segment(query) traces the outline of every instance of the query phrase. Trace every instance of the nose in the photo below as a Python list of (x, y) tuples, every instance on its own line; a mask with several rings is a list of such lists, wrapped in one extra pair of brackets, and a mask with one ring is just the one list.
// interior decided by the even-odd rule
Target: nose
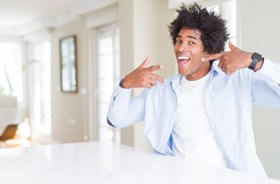
[(180, 52), (186, 52), (187, 50), (187, 43), (186, 45), (183, 41), (181, 44), (177, 45), (177, 49), (176, 50)]

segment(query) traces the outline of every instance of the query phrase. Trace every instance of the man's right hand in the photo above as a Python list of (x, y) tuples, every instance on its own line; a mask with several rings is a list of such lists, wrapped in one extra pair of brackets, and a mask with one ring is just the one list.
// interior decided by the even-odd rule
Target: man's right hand
[(126, 89), (133, 88), (149, 88), (149, 89), (156, 85), (158, 81), (162, 83), (164, 82), (164, 79), (158, 75), (153, 73), (154, 72), (164, 67), (161, 65), (155, 65), (148, 67), (147, 66), (150, 60), (150, 57), (147, 57), (143, 62), (143, 63), (130, 73), (122, 80), (121, 87)]

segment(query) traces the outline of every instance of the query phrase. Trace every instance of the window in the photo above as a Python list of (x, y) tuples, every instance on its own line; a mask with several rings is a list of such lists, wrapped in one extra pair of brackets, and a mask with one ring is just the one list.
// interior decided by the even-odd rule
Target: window
[[(222, 15), (222, 16), (226, 21), (229, 34), (229, 39), (233, 44), (237, 45), (237, 23), (236, 4), (236, 0), (209, 0), (204, 2), (206, 3), (202, 4), (204, 5), (209, 9), (213, 10), (218, 13)], [(229, 50), (228, 45), (226, 45), (226, 50)]]
[(224, 2), (224, 10), (223, 17), (227, 20), (227, 24), (228, 30), (230, 34), (229, 36), (232, 43), (236, 45), (238, 44), (237, 41), (237, 24), (236, 1), (234, 0), (231, 0)]
[(98, 134), (98, 139), (102, 141), (109, 141), (120, 142), (120, 133), (119, 129), (115, 129), (111, 127), (107, 124), (107, 113), (109, 105), (111, 95), (115, 86), (116, 86), (120, 79), (120, 71), (119, 67), (120, 63), (119, 59), (120, 55), (119, 46), (119, 29), (116, 23), (111, 25), (102, 27), (97, 30), (97, 56), (98, 78), (97, 76), (98, 82), (98, 125), (99, 129)]
[(19, 103), (23, 101), (22, 75), (22, 52), (21, 43), (11, 42), (1, 42), (0, 45), (0, 95), (9, 95), (16, 96)]
[(44, 41), (36, 42), (29, 42), (27, 47), (28, 55), (27, 67), (28, 75), (28, 79), (29, 111), (30, 121), (33, 132), (37, 133), (50, 134), (51, 132), (51, 78), (50, 74), (51, 74), (50, 70), (51, 64), (51, 45), (49, 40)]

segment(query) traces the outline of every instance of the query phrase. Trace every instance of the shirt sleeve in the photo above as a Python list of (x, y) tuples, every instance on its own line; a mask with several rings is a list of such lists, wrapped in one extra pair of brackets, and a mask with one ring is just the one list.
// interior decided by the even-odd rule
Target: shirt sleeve
[(112, 94), (108, 110), (107, 117), (107, 121), (109, 125), (120, 128), (127, 127), (136, 123), (144, 119), (144, 96), (143, 92), (141, 95), (135, 97), (131, 97), (132, 89), (125, 89), (120, 86), (118, 86), (116, 90)]
[(253, 95), (253, 104), (257, 104), (267, 106), (273, 107), (280, 108), (280, 85), (279, 87), (280, 81), (280, 64), (272, 62), (269, 60), (265, 58), (262, 68), (257, 72), (255, 73), (254, 78), (252, 93)]
[(262, 74), (271, 78), (276, 82), (279, 84), (280, 84), (280, 63), (276, 63), (269, 60), (270, 59), (265, 58), (264, 61), (262, 68), (260, 69), (260, 73), (262, 73)]

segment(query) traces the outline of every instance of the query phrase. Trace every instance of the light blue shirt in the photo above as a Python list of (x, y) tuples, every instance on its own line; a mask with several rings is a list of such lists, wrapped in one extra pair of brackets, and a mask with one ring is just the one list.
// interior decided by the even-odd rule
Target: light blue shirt
[[(267, 176), (256, 152), (255, 143), (252, 125), (252, 104), (265, 105), (280, 108), (280, 88), (278, 84), (280, 84), (280, 65), (265, 59), (262, 69), (258, 72), (254, 72), (246, 68), (238, 71), (231, 75), (227, 75), (221, 71), (215, 63), (212, 66), (208, 83), (205, 93), (206, 108), (210, 123), (210, 126), (215, 135), (215, 138), (224, 155), (226, 161), (229, 168), (261, 176)], [(172, 145), (173, 141), (172, 137), (173, 127), (176, 120), (180, 89), (181, 75), (176, 75), (167, 79), (163, 84), (159, 83), (151, 89), (146, 89), (138, 96), (131, 98), (131, 89), (124, 89), (119, 86), (113, 93), (108, 113), (108, 123), (116, 127), (120, 128), (129, 126), (141, 121), (145, 122), (144, 133), (154, 150), (165, 155), (173, 155)]]

